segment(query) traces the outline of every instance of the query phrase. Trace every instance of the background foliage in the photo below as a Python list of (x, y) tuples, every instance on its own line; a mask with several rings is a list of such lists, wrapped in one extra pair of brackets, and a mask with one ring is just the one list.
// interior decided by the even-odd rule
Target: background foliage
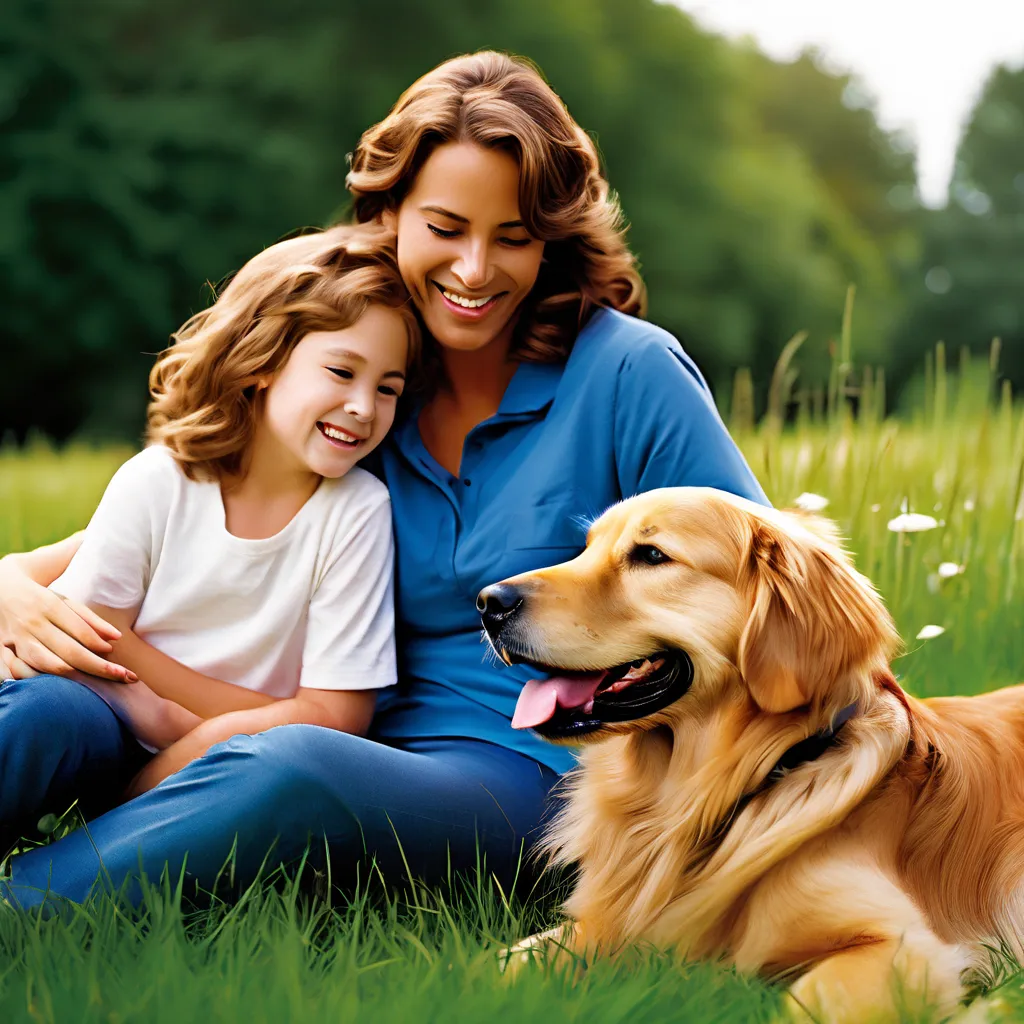
[(172, 330), (209, 300), (209, 288), (264, 246), (299, 226), (326, 224), (344, 215), (346, 154), (414, 78), (450, 55), (490, 45), (532, 57), (602, 149), (611, 181), (620, 192), (651, 290), (653, 318), (684, 339), (723, 398), (736, 368), (751, 367), (759, 409), (779, 350), (796, 331), (807, 330), (796, 388), (825, 382), (848, 283), (857, 285), (858, 357), (887, 371), (890, 396), (906, 382), (936, 339), (985, 351), (994, 333), (1003, 338), (1002, 367), (1021, 384), (1024, 376), (1024, 71), (996, 70), (964, 135), (948, 208), (929, 212), (916, 206), (913, 154), (904, 140), (879, 129), (870, 101), (854, 81), (824, 71), (812, 53), (785, 65), (701, 31), (677, 7), (648, 0), (518, 0), (366, 3), (305, 0), (300, 9), (266, 0), (5, 0), (0, 17), (0, 402), (0, 426), (22, 439), (33, 426), (60, 440), (77, 434), (137, 439), (148, 367)]

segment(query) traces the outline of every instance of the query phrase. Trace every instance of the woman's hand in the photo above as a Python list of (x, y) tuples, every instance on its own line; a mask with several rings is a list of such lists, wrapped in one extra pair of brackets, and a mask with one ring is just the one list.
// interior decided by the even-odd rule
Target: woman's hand
[(0, 558), (0, 654), (8, 672), (15, 678), (26, 678), (42, 673), (68, 676), (74, 670), (118, 682), (136, 682), (135, 674), (106, 658), (121, 633), (84, 605), (60, 597), (45, 586), (61, 574), (81, 540), (76, 537), (34, 552)]

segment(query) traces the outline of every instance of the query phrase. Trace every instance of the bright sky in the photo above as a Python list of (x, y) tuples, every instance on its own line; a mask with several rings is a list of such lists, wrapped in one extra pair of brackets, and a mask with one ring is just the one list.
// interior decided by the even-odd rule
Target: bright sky
[(778, 60), (792, 60), (805, 46), (816, 45), (838, 70), (853, 72), (876, 98), (879, 118), (884, 127), (905, 129), (916, 144), (920, 193), (927, 205), (943, 206), (960, 131), (992, 67), (1001, 62), (1018, 68), (1024, 61), (1024, 2), (1017, 0), (835, 0), (673, 0), (707, 29), (732, 37), (751, 36), (763, 52)]

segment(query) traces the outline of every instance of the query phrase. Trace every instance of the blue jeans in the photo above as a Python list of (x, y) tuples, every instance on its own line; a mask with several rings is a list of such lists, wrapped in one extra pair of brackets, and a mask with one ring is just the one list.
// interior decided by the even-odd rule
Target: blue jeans
[[(147, 756), (100, 698), (81, 685), (52, 675), (0, 684), (0, 829), (9, 832), (47, 812), (62, 812), (76, 796), (90, 809), (112, 808), (60, 841), (13, 858), (8, 893), (25, 907), (40, 903), (46, 890), (76, 902), (87, 898), (100, 876), (117, 889), (141, 872), (155, 882), (167, 866), (175, 879), (181, 869), (203, 890), (212, 888), (231, 854), (236, 884), (244, 885), (264, 867), (295, 862), (308, 847), (315, 860), (328, 846), (334, 878), (342, 877), (372, 856), (387, 881), (401, 882), (411, 875), (430, 883), (443, 881), (450, 870), (474, 870), (480, 857), (507, 887), (538, 830), (556, 774), (532, 759), (487, 742), (461, 738), (413, 740), (400, 748), (314, 726), (287, 725), (253, 736), (237, 736), (217, 746), (148, 793), (116, 807), (119, 791)], [(138, 899), (138, 886), (128, 889)]]

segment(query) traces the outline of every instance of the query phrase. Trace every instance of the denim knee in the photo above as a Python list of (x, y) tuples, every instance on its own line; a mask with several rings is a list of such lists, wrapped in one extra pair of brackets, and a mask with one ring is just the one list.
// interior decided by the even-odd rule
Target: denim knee
[(199, 770), (228, 771), (232, 782), (232, 799), (241, 801), (255, 814), (268, 821), (297, 817), (308, 822), (311, 808), (322, 810), (331, 805), (345, 806), (338, 793), (339, 781), (321, 759), (310, 753), (311, 741), (329, 738), (342, 747), (348, 735), (313, 725), (292, 724), (279, 726), (253, 735), (240, 734), (215, 745), (193, 765)]
[(58, 748), (72, 741), (83, 727), (82, 716), (107, 708), (103, 701), (85, 687), (71, 680), (56, 675), (46, 675), (18, 680), (5, 680), (0, 686), (0, 731), (8, 742), (44, 737), (49, 747)]

